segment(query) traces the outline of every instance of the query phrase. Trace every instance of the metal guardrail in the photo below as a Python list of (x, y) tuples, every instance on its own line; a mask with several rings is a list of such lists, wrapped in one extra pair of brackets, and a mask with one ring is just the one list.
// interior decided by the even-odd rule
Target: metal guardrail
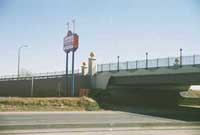
[[(61, 71), (57, 72), (48, 72), (42, 73), (26, 74), (20, 74), (19, 76), (15, 74), (16, 75), (8, 75), (0, 76), (0, 81), (11, 80), (31, 80), (32, 78), (37, 79), (52, 78), (57, 78), (64, 77), (66, 73), (65, 71)], [(79, 70), (75, 70), (74, 73), (76, 74), (80, 74), (80, 70), (78, 69)], [(68, 72), (69, 76), (73, 73), (71, 71)]]
[(163, 67), (168, 67), (166, 68), (175, 67), (180, 67), (188, 65), (194, 65), (192, 66), (199, 65), (200, 63), (200, 55), (192, 55), (194, 56), (189, 56), (173, 57), (163, 58), (151, 59), (131, 61), (124, 62), (114, 63), (98, 64), (97, 67), (97, 72), (103, 72), (108, 71), (106, 72), (113, 71), (127, 70), (142, 69), (156, 68)]

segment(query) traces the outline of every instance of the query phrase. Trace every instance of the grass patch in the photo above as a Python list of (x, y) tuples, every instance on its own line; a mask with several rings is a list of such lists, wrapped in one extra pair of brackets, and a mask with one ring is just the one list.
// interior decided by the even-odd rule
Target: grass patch
[(86, 97), (62, 98), (24, 98), (10, 97), (8, 98), (4, 98), (0, 99), (0, 111), (93, 111), (100, 110), (100, 108), (97, 102), (94, 100), (90, 98)]

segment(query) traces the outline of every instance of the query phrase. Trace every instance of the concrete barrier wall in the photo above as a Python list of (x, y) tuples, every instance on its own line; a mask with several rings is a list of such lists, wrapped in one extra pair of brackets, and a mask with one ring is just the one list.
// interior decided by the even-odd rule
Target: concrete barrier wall
[[(63, 77), (59, 78), (55, 78), (39, 79), (34, 80), (33, 95), (35, 97), (51, 97), (64, 96), (65, 84), (65, 78)], [(0, 96), (9, 96), (26, 97), (30, 97), (31, 95), (31, 88), (32, 80), (11, 80), (9, 81), (0, 81)], [(78, 96), (78, 92), (80, 88), (90, 88), (90, 81), (88, 76), (85, 76), (75, 75), (75, 95)], [(70, 95), (71, 83), (71, 79), (70, 77), (68, 84), (69, 84), (68, 87), (67, 95), (69, 96)]]
[(155, 90), (159, 90), (166, 91), (164, 90), (171, 91), (186, 91), (192, 85), (200, 85), (200, 73), (185, 73), (183, 74), (173, 74), (157, 75), (139, 76), (119, 76), (111, 77), (109, 84), (109, 85), (116, 86), (124, 86), (131, 87), (137, 89), (145, 89), (148, 91)]
[(118, 71), (112, 72), (100, 72), (96, 74), (94, 78), (95, 80), (95, 88), (102, 89), (106, 89), (111, 83), (111, 85), (115, 83), (115, 84), (130, 85), (141, 85), (139, 86), (146, 84), (156, 85), (163, 84), (171, 84), (190, 85), (199, 85), (200, 83), (200, 66), (185, 66), (181, 68), (165, 68), (167, 67), (160, 68), (156, 68), (145, 70), (147, 69), (128, 70), (121, 71), (117, 72)]

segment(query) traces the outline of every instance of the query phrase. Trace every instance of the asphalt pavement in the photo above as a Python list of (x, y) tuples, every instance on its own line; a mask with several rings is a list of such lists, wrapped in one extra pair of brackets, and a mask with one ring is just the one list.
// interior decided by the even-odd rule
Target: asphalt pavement
[(129, 134), (146, 135), (146, 133), (154, 135), (160, 134), (165, 135), (165, 133), (170, 133), (174, 134), (175, 133), (183, 135), (199, 135), (200, 131), (200, 122), (196, 121), (187, 121), (176, 119), (172, 119), (163, 117), (148, 115), (135, 113), (118, 111), (101, 111), (97, 112), (0, 112), (0, 134), (4, 135), (5, 134), (24, 134), (28, 135), (37, 134), (51, 135), (56, 134), (61, 135), (66, 133), (71, 134), (89, 135), (94, 133), (98, 135), (111, 134)]

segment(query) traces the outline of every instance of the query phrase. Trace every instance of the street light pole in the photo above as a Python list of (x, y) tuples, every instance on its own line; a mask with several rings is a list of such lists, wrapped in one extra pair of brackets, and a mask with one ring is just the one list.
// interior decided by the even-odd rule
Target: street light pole
[(19, 75), (20, 73), (19, 74), (20, 70), (20, 61), (21, 49), (24, 47), (29, 47), (27, 45), (23, 45), (19, 47), (18, 50), (18, 66), (17, 75), (19, 79)]

